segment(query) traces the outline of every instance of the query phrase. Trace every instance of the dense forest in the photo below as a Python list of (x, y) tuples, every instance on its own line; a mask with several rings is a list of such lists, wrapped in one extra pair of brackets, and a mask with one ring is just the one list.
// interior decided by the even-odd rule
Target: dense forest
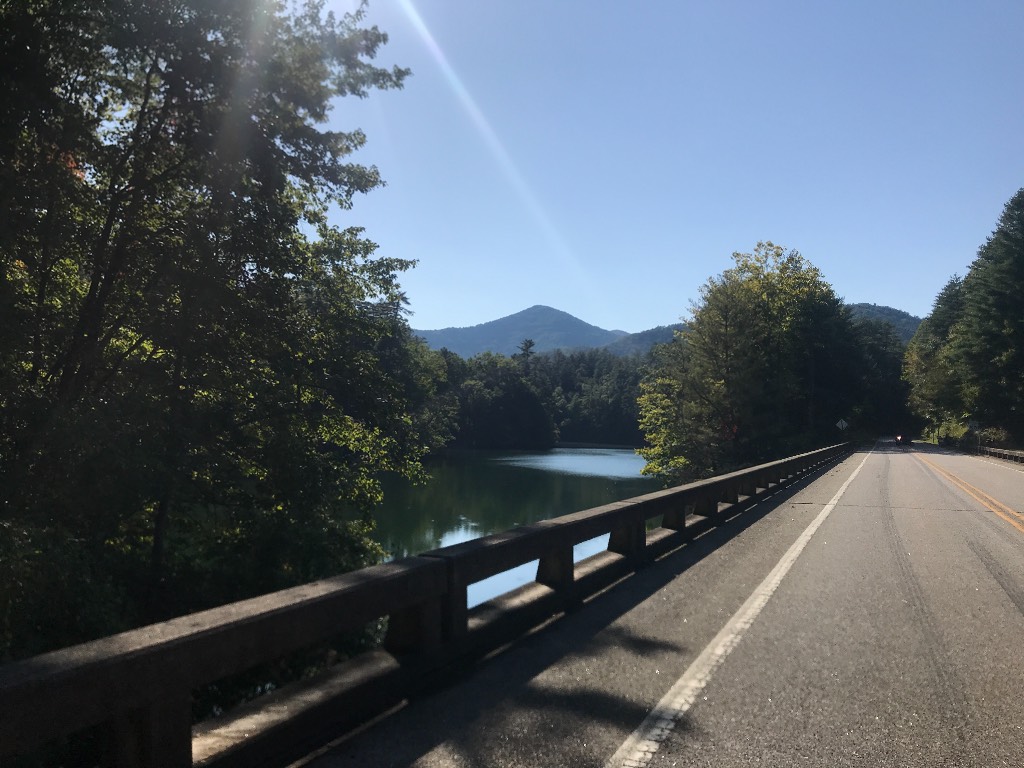
[(931, 313), (924, 319), (908, 346), (904, 374), (911, 386), (910, 399), (912, 409), (925, 420), (931, 433), (937, 437), (961, 440), (971, 446), (980, 441), (1000, 445), (1024, 445), (1024, 189), (1020, 190), (1008, 201), (994, 231), (979, 250), (965, 277), (953, 276), (936, 297)]
[[(906, 386), (900, 375), (904, 348), (891, 323), (863, 318), (856, 320), (816, 268), (796, 252), (768, 242), (759, 243), (752, 254), (733, 253), (734, 267), (706, 282), (686, 327), (671, 343), (661, 347), (651, 372), (642, 383), (640, 420), (648, 445), (641, 452), (648, 462), (647, 471), (675, 482), (699, 478), (856, 437), (874, 436), (907, 423)], [(845, 431), (837, 425), (842, 421), (849, 424)]]
[(446, 437), (425, 408), (434, 396), (433, 361), (407, 329), (397, 277), (411, 263), (378, 257), (359, 229), (329, 224), (328, 211), (346, 212), (355, 196), (381, 185), (377, 170), (350, 161), (365, 139), (361, 131), (338, 132), (323, 127), (332, 100), (401, 87), (407, 72), (371, 63), (387, 36), (361, 24), (361, 12), (335, 18), (314, 1), (287, 12), (276, 4), (246, 2), (104, 3), (28, 0), (0, 7), (0, 351), (0, 661), (375, 562), (381, 551), (370, 536), (381, 471), (417, 476), (422, 456)]
[(446, 366), (444, 385), (452, 397), (454, 421), (450, 448), (550, 448), (557, 442), (631, 446), (640, 447), (642, 439), (639, 429), (637, 400), (644, 358), (640, 356), (623, 357), (600, 348), (567, 353), (559, 351), (534, 354), (532, 339), (524, 339), (519, 352), (509, 357), (488, 352), (466, 360), (446, 350), (439, 352)]

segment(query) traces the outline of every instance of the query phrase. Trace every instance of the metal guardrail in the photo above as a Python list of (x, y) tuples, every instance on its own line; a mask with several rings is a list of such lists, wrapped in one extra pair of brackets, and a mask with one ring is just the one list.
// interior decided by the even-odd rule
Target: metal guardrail
[[(450, 666), (479, 656), (574, 606), (655, 557), (685, 543), (780, 485), (851, 451), (845, 443), (733, 473), (575, 513), (404, 559), (159, 623), (0, 667), (0, 756), (29, 751), (53, 739), (97, 725), (106, 730), (106, 762), (115, 766), (255, 765), (289, 761), (360, 722), (383, 713), (434, 680)], [(383, 647), (332, 668), (322, 676), (250, 702), (222, 718), (192, 726), (190, 720), (192, 690), (360, 627), (387, 616), (388, 626)], [(469, 610), (466, 590), (473, 583), (534, 560), (538, 562), (536, 582)], [(609, 533), (608, 551), (574, 563), (574, 545)], [(648, 531), (648, 523), (660, 517), (660, 525)]]
[(981, 455), (986, 455), (1024, 464), (1024, 452), (980, 446), (977, 452)]

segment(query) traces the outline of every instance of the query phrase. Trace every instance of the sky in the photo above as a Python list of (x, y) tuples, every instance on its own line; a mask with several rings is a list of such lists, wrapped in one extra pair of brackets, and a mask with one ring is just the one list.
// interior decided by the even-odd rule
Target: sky
[[(996, 225), (1005, 204), (1024, 184), (1024, 9), (1021, 0), (773, 0), (635, 0), (370, 0), (365, 24), (377, 26), (391, 38), (374, 63), (412, 69), (403, 89), (338, 101), (330, 127), (364, 130), (368, 143), (352, 159), (378, 167), (388, 186), (357, 198), (353, 207), (334, 216), (337, 225), (363, 227), (381, 256), (415, 259), (418, 266), (400, 276), (414, 329), (475, 326), (544, 303), (599, 327), (635, 332), (687, 318), (704, 282), (732, 266), (731, 256), (766, 240), (800, 251), (846, 301), (888, 305), (923, 317), (950, 276), (964, 273)], [(351, 11), (355, 0), (328, 0), (329, 9)]]

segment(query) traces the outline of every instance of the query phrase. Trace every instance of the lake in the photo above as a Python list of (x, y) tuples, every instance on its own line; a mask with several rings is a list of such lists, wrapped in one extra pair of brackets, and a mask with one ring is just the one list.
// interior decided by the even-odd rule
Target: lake
[[(645, 461), (631, 449), (560, 448), (542, 452), (460, 452), (433, 461), (427, 466), (432, 478), (427, 484), (416, 487), (400, 480), (385, 483), (385, 501), (375, 514), (377, 524), (376, 537), (394, 559), (469, 540), (492, 533), (651, 492), (661, 487), (658, 480), (639, 475)], [(537, 564), (531, 563), (471, 586), (469, 596), (471, 606), (533, 580)], [(575, 557), (579, 560), (607, 547), (606, 536), (576, 546)]]

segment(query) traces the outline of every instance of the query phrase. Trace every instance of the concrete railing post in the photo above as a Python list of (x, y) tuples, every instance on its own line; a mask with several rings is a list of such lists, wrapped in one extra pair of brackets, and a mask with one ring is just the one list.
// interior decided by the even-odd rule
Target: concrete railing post
[(385, 636), (384, 645), (386, 649), (396, 654), (427, 652), (437, 649), (441, 645), (442, 639), (443, 606), (441, 600), (426, 601), (389, 615), (387, 632)]
[(574, 583), (574, 569), (573, 546), (564, 544), (538, 560), (536, 581), (566, 595), (570, 594)]
[(686, 524), (686, 518), (689, 511), (692, 511), (693, 503), (681, 503), (669, 511), (664, 513), (662, 523), (662, 527), (670, 530), (680, 531), (685, 530)]
[(708, 495), (701, 498), (694, 504), (694, 513), (705, 518), (712, 517), (718, 514), (718, 504), (719, 502), (717, 497)]
[(731, 484), (724, 486), (721, 492), (720, 501), (725, 503), (734, 504), (738, 503), (738, 497), (739, 493), (738, 484)]
[(641, 557), (646, 545), (646, 530), (644, 520), (629, 522), (628, 523), (611, 531), (608, 547), (608, 551), (623, 555), (635, 559)]
[(191, 691), (185, 690), (156, 701), (145, 707), (121, 713), (108, 723), (108, 735), (110, 748), (106, 751), (106, 758), (109, 768), (189, 768), (192, 764)]

